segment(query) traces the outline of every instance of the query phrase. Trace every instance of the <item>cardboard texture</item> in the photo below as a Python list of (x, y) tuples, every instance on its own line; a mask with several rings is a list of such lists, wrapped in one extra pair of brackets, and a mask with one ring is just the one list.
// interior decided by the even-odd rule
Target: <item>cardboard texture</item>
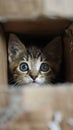
[[(6, 32), (16, 32), (34, 34), (49, 34), (54, 35), (59, 34), (71, 23), (67, 20), (61, 19), (54, 19), (57, 18), (69, 18), (73, 17), (73, 1), (71, 0), (21, 0), (0, 0), (0, 20), (3, 24)], [(48, 127), (48, 121), (54, 120), (53, 119), (53, 115), (55, 111), (61, 111), (64, 115), (63, 119), (60, 125), (62, 130), (73, 130), (73, 126), (69, 126), (67, 123), (67, 119), (71, 117), (73, 117), (73, 85), (69, 84), (66, 84), (62, 85), (58, 85), (58, 87), (54, 86), (55, 87), (50, 86), (38, 89), (39, 88), (33, 89), (34, 88), (29, 89), (30, 85), (24, 92), (23, 90), (24, 95), (22, 99), (22, 104), (28, 107), (29, 111), (24, 112), (23, 115), (18, 118), (12, 125), (8, 126), (4, 130), (50, 130)], [(73, 27), (72, 27), (65, 36), (64, 39), (64, 56), (65, 60), (66, 76), (66, 80), (69, 81), (73, 82), (73, 43), (73, 33), (72, 31)], [(0, 78), (0, 86), (1, 84), (0, 90), (2, 89), (6, 89), (7, 87), (7, 57), (6, 44), (2, 29), (0, 28)], [(4, 93), (3, 91), (0, 91), (0, 107), (4, 107), (8, 105), (8, 101), (9, 97), (8, 93)], [(53, 20), (51, 19), (49, 18), (53, 18)], [(4, 129), (0, 129), (1, 130), (3, 130)]]
[(3, 33), (3, 31), (0, 25), (0, 104), (1, 107), (6, 105), (7, 101), (6, 103), (6, 96), (1, 90), (2, 89), (6, 89), (7, 83), (7, 55), (6, 44), (5, 39)]
[[(24, 89), (22, 89), (22, 102), (21, 102), (23, 106), (27, 108), (26, 111), (24, 111), (18, 119), (11, 124), (6, 127), (2, 128), (5, 130), (51, 130), (48, 127), (48, 125), (49, 121), (53, 121), (54, 116), (55, 112), (60, 112), (62, 115), (62, 120), (60, 124), (61, 129), (64, 130), (73, 130), (73, 126), (70, 126), (67, 122), (69, 118), (73, 117), (73, 89), (73, 85), (69, 84), (66, 84), (62, 85), (58, 85), (58, 89), (56, 84), (53, 89), (51, 86), (52, 85), (45, 86), (44, 85), (42, 89), (41, 87), (39, 88), (35, 87), (33, 84), (31, 88), (30, 85)], [(2, 130), (1, 128), (0, 130)], [(66, 88), (67, 87), (69, 88)]]
[(22, 20), (18, 21), (20, 20), (16, 21), (12, 21), (6, 22), (3, 24), (6, 32), (18, 32), (28, 34), (35, 34), (39, 35), (40, 33), (40, 35), (45, 34), (49, 36), (50, 35), (54, 35), (59, 34), (64, 31), (64, 30), (68, 25), (69, 27), (70, 21), (63, 19), (56, 19), (54, 20), (50, 19), (45, 19), (45, 18), (41, 20), (36, 19), (38, 20), (34, 21), (28, 21), (30, 20), (26, 21), (27, 20), (21, 21)]
[(73, 1), (71, 0), (53, 0), (55, 1), (51, 0), (5, 0), (7, 1), (3, 0), (0, 0), (0, 19), (1, 21), (5, 21), (11, 19), (35, 19), (41, 16), (42, 17), (52, 17), (50, 18), (61, 17), (72, 18), (73, 14)]
[(73, 82), (73, 24), (71, 24), (71, 26), (66, 30), (64, 38), (64, 56), (65, 66), (65, 70), (66, 74), (65, 72), (66, 81)]
[(0, 25), (0, 61), (1, 59), (0, 66), (0, 85), (6, 85), (7, 83), (7, 52), (5, 39), (3, 33), (3, 31)]

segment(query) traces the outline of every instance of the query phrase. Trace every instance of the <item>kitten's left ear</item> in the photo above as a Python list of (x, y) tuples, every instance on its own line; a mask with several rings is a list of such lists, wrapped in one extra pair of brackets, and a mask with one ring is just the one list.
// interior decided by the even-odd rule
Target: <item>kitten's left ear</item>
[(62, 44), (61, 37), (57, 37), (48, 44), (47, 45), (44, 50), (44, 52), (49, 60), (52, 61), (56, 62), (60, 62), (62, 57)]
[(9, 62), (11, 62), (17, 58), (22, 52), (26, 50), (25, 46), (24, 45), (19, 39), (16, 35), (12, 34), (10, 34), (8, 45), (8, 52), (9, 58)]

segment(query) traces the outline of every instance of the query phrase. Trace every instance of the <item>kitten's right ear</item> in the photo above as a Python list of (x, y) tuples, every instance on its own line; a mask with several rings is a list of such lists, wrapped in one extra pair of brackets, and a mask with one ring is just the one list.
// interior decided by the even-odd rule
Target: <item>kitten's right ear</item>
[(50, 59), (52, 61), (59, 62), (62, 58), (62, 42), (61, 37), (57, 37), (48, 44), (47, 45), (44, 50), (46, 55), (47, 55), (48, 59)]
[(9, 58), (9, 62), (11, 62), (17, 58), (22, 52), (26, 50), (25, 46), (24, 45), (19, 39), (16, 35), (12, 34), (10, 34), (8, 45), (8, 52)]

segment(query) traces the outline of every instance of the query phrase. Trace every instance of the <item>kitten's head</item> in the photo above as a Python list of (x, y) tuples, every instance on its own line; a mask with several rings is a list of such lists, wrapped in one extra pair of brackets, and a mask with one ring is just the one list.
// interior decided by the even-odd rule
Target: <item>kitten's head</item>
[(8, 52), (9, 66), (12, 74), (16, 83), (21, 84), (28, 84), (33, 82), (34, 84), (35, 82), (39, 84), (45, 83), (49, 83), (53, 81), (56, 77), (57, 76), (60, 69), (61, 62), (62, 58), (62, 51), (61, 38), (59, 37), (54, 40), (45, 47), (46, 48), (38, 49), (38, 48), (34, 46), (27, 48), (25, 46), (18, 38), (18, 37), (13, 34), (11, 34), (9, 39), (8, 48)]

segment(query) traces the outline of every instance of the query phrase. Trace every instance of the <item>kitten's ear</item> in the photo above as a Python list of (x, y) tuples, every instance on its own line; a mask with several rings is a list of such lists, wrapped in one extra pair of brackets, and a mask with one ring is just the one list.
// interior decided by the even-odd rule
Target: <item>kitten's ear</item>
[(44, 52), (49, 60), (52, 61), (56, 62), (60, 62), (62, 57), (62, 44), (61, 37), (56, 37), (55, 39), (48, 44), (47, 45), (44, 50)]
[(8, 45), (8, 52), (9, 58), (9, 62), (11, 62), (17, 58), (20, 54), (21, 53), (26, 50), (25, 46), (23, 44), (16, 35), (12, 34), (10, 34)]

